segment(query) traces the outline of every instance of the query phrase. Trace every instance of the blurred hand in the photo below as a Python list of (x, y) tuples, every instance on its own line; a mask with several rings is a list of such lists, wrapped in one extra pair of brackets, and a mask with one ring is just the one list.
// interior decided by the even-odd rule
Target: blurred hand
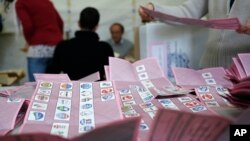
[(241, 25), (236, 31), (239, 33), (243, 34), (247, 34), (250, 35), (250, 21), (249, 19), (245, 25)]
[[(148, 22), (150, 22), (154, 19), (152, 17), (145, 13), (145, 11), (141, 8), (140, 7), (138, 11), (140, 16), (143, 23)], [(154, 5), (151, 3), (149, 3), (144, 6), (145, 7), (151, 10), (154, 10)]]
[(19, 49), (23, 52), (26, 53), (28, 52), (29, 45), (27, 44), (25, 44), (23, 48)]

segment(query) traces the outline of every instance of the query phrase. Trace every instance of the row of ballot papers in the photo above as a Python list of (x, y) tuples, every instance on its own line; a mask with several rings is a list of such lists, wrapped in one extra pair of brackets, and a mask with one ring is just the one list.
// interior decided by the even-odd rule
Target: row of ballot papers
[[(155, 58), (150, 58), (138, 61), (132, 64), (124, 60), (116, 58), (110, 58), (109, 66), (106, 66), (106, 71), (109, 81), (90, 82), (80, 81), (71, 81), (66, 77), (59, 73), (60, 76), (49, 74), (43, 74), (37, 75), (37, 80), (36, 84), (29, 84), (29, 86), (33, 86), (34, 90), (30, 97), (26, 97), (26, 100), (30, 101), (23, 123), (20, 128), (18, 134), (22, 134), (41, 133), (57, 135), (66, 139), (74, 139), (82, 135), (91, 133), (102, 134), (94, 132), (102, 129), (100, 128), (108, 125), (112, 126), (113, 123), (120, 123), (129, 122), (131, 119), (135, 119), (132, 126), (131, 130), (124, 131), (124, 126), (115, 127), (115, 130), (119, 131), (123, 130), (123, 132), (131, 135), (127, 140), (141, 141), (182, 140), (189, 138), (193, 140), (215, 140), (220, 134), (233, 120), (218, 115), (213, 109), (213, 107), (233, 107), (231, 103), (221, 96), (229, 93), (227, 87), (231, 83), (227, 79), (220, 81), (222, 78), (218, 79), (215, 72), (207, 70), (192, 76), (191, 83), (195, 78), (198, 81), (203, 80), (201, 84), (197, 83), (194, 85), (190, 84), (189, 89), (171, 83), (165, 76), (160, 66)], [(206, 84), (208, 76), (213, 78), (217, 84)], [(17, 91), (9, 94), (5, 99), (24, 89), (31, 88), (26, 86), (21, 88)], [(109, 137), (118, 138), (115, 134), (110, 133), (105, 136)], [(9, 119), (11, 123), (15, 122), (15, 114)], [(21, 104), (12, 111), (18, 112)], [(0, 120), (1, 124), (10, 125)], [(12, 130), (13, 126), (6, 129)], [(106, 138), (102, 136), (103, 141)], [(189, 71), (185, 74), (188, 76)], [(221, 71), (221, 67), (217, 70)]]

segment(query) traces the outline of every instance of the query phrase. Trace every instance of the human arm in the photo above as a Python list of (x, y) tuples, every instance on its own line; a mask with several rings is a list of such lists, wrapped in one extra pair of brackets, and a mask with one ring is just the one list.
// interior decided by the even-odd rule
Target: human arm
[(28, 44), (29, 44), (29, 42), (32, 36), (33, 36), (34, 28), (30, 17), (28, 12), (26, 10), (25, 6), (25, 2), (21, 1), (17, 1), (15, 7), (16, 5), (16, 12), (19, 19), (22, 25), (24, 37)]
[[(140, 7), (138, 11), (139, 14), (143, 23), (145, 22), (149, 22), (153, 21), (153, 17), (149, 16), (146, 12), (145, 14), (145, 11)], [(148, 8), (150, 10), (154, 10), (154, 6), (153, 3), (147, 3), (144, 7)]]
[(24, 46), (20, 49), (22, 52), (27, 53), (28, 52), (29, 46), (27, 42), (26, 42)]
[[(146, 8), (156, 11), (179, 17), (199, 18), (200, 18), (206, 15), (208, 11), (208, 0), (189, 0), (180, 5), (174, 6), (163, 6), (152, 3), (149, 3), (145, 5)], [(142, 20), (142, 21), (149, 22), (153, 20), (153, 18), (146, 14), (143, 10), (144, 9), (139, 8), (139, 14)]]
[(239, 33), (243, 34), (247, 34), (250, 35), (250, 18), (246, 23), (246, 24), (241, 25), (236, 31)]

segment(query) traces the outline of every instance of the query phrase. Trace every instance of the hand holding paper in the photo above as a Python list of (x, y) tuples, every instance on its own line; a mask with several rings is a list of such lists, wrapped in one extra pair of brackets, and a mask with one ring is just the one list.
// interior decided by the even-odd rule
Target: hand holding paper
[(143, 12), (140, 12), (142, 13), (144, 12), (145, 14), (141, 15), (146, 18), (144, 19), (150, 19), (143, 15), (150, 15), (147, 17), (152, 17), (157, 20), (167, 23), (172, 22), (176, 22), (188, 25), (192, 25), (205, 27), (219, 29), (231, 29), (235, 30), (239, 28), (240, 27), (240, 23), (238, 18), (232, 18), (220, 19), (204, 20), (189, 18), (181, 17), (177, 17), (172, 15), (168, 15), (168, 14), (156, 11), (154, 11), (145, 7), (140, 6)]
[[(142, 7), (142, 5), (139, 9), (139, 11), (138, 11), (143, 23), (152, 21), (153, 19), (153, 17), (152, 17), (146, 12), (144, 10)], [(154, 10), (154, 7), (152, 3), (149, 3), (145, 5), (146, 8), (152, 10)]]
[(236, 31), (239, 33), (246, 34), (250, 35), (250, 19), (249, 19), (246, 24), (240, 26)]

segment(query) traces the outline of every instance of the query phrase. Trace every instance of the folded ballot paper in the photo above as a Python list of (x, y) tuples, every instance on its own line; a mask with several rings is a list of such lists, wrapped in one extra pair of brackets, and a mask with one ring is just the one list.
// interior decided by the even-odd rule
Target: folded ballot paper
[(25, 115), (23, 114), (21, 114), (21, 109), (24, 103), (24, 99), (19, 99), (7, 97), (1, 97), (0, 95), (0, 116), (1, 114), (0, 123), (0, 135), (5, 135), (13, 129), (15, 128), (15, 127), (23, 116)]
[(227, 75), (225, 69), (221, 67), (209, 68), (199, 70), (195, 70), (188, 68), (182, 68), (174, 67), (172, 68), (175, 80), (177, 85), (184, 88), (194, 88), (203, 85), (220, 85), (226, 87), (232, 87), (233, 85), (233, 83), (224, 77)]
[[(9, 141), (110, 141), (114, 140), (121, 141), (137, 141), (137, 135), (138, 127), (140, 122), (140, 118), (129, 118), (131, 119), (120, 120), (95, 129), (85, 134), (82, 134), (76, 137), (69, 139), (64, 138), (60, 136), (46, 133), (32, 133), (16, 135), (12, 135), (0, 137), (0, 140)], [(57, 126), (57, 128), (61, 128), (64, 126)]]
[(192, 113), (183, 111), (179, 111), (167, 109), (160, 109), (154, 119), (153, 127), (151, 128), (149, 136), (149, 141), (185, 141), (189, 140), (196, 141), (213, 141), (217, 139), (224, 130), (228, 127), (231, 122), (229, 119), (220, 116), (214, 115), (209, 115)]
[(37, 133), (37, 132), (54, 134), (56, 135), (60, 135), (66, 138), (70, 138), (75, 137), (82, 133), (86, 133), (92, 130), (97, 127), (105, 125), (118, 120), (122, 119), (121, 111), (119, 106), (118, 106), (116, 97), (114, 93), (114, 89), (112, 81), (94, 82), (89, 82), (73, 81), (69, 82), (47, 81), (38, 81), (36, 89), (31, 100), (30, 105), (25, 116), (24, 122), (20, 129), (20, 134), (29, 133)]

